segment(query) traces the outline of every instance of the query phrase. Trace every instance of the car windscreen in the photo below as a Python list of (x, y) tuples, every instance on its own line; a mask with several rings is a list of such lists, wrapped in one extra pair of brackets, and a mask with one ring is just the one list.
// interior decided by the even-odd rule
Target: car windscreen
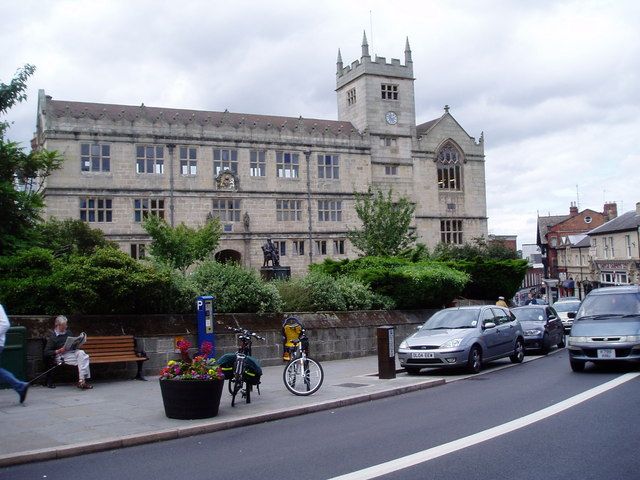
[(584, 317), (618, 315), (622, 316), (627, 315), (640, 315), (640, 294), (636, 293), (611, 293), (613, 294), (591, 295), (587, 296), (580, 306), (576, 316), (578, 318)]
[(512, 310), (512, 313), (516, 316), (517, 320), (521, 321), (545, 321), (544, 312), (543, 308), (523, 308), (521, 309), (517, 308)]
[(423, 326), (422, 330), (444, 329), (467, 328), (473, 328), (477, 326), (479, 310), (473, 309), (453, 309), (451, 310), (442, 310), (433, 315)]
[(573, 312), (577, 311), (580, 305), (580, 302), (558, 302), (554, 304), (553, 303), (553, 308), (558, 312)]

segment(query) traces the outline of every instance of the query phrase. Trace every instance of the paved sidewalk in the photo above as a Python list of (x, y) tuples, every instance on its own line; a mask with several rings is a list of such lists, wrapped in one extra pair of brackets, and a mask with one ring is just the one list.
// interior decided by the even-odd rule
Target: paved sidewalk
[(254, 390), (250, 404), (240, 401), (231, 408), (231, 399), (225, 384), (218, 416), (210, 419), (196, 420), (173, 420), (165, 416), (157, 377), (148, 377), (148, 381), (122, 380), (92, 382), (94, 389), (84, 391), (77, 389), (74, 384), (63, 384), (51, 389), (36, 385), (31, 387), (24, 405), (18, 404), (18, 397), (12, 389), (0, 390), (0, 425), (3, 441), (0, 445), (0, 466), (50, 459), (227, 429), (351, 404), (443, 384), (444, 380), (428, 376), (410, 376), (399, 372), (396, 379), (382, 380), (377, 377), (377, 356), (345, 360), (323, 362), (325, 380), (320, 390), (310, 397), (294, 396), (286, 390), (282, 378), (283, 366), (264, 367), (260, 395)]
[[(251, 403), (237, 402), (235, 407), (231, 407), (231, 399), (225, 384), (218, 416), (210, 419), (196, 420), (173, 420), (165, 416), (157, 377), (149, 377), (147, 382), (132, 380), (99, 381), (93, 382), (94, 389), (83, 391), (70, 384), (59, 385), (55, 390), (36, 385), (31, 387), (24, 405), (19, 405), (17, 396), (13, 390), (0, 390), (0, 429), (3, 441), (0, 445), (0, 467), (33, 461), (52, 459), (176, 438), (248, 425), (353, 404), (427, 388), (463, 378), (468, 376), (436, 371), (414, 377), (400, 371), (395, 379), (382, 380), (377, 377), (377, 356), (360, 358), (323, 362), (325, 380), (320, 390), (310, 397), (294, 396), (286, 390), (282, 378), (283, 366), (264, 367), (260, 395), (253, 391)], [(508, 360), (491, 363), (480, 375), (511, 365)], [(527, 357), (526, 362), (536, 357)]]

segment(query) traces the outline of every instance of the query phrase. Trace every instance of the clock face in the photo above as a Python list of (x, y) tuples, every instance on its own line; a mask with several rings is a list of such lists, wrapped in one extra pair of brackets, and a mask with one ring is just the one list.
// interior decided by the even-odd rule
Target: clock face
[(398, 118), (396, 113), (392, 111), (390, 111), (385, 114), (385, 116), (386, 122), (391, 125), (395, 125), (397, 122)]

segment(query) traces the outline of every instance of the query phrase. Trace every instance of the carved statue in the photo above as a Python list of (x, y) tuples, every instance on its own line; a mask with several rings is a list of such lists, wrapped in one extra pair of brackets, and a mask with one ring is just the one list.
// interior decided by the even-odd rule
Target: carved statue
[(268, 263), (271, 262), (272, 266), (275, 267), (280, 266), (279, 261), (279, 253), (276, 247), (273, 243), (271, 239), (272, 238), (268, 238), (266, 243), (262, 245), (263, 257), (264, 257), (263, 266), (264, 267), (268, 266)]

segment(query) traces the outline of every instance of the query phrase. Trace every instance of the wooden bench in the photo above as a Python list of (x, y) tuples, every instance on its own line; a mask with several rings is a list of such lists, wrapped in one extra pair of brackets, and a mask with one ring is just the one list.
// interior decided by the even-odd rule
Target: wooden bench
[[(86, 352), (90, 358), (90, 365), (137, 361), (137, 373), (134, 379), (145, 380), (142, 371), (143, 362), (149, 359), (145, 352), (137, 347), (137, 342), (134, 336), (128, 335), (120, 336), (87, 336), (87, 341), (79, 348)], [(52, 381), (51, 372), (47, 375), (46, 382), (46, 386), (52, 386)], [(49, 361), (54, 360), (49, 357)]]

